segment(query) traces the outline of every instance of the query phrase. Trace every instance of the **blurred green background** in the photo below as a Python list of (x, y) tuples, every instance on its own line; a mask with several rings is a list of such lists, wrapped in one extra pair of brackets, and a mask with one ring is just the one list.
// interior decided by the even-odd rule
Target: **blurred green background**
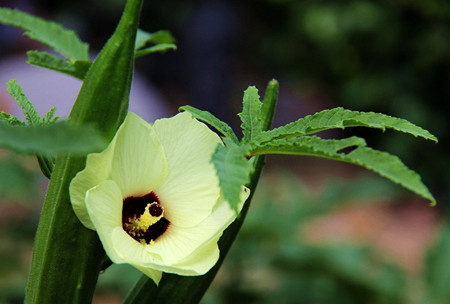
[[(341, 106), (354, 110), (382, 112), (407, 119), (431, 131), (441, 140), (437, 145), (396, 133), (357, 129), (341, 132), (327, 132), (324, 136), (342, 137), (353, 134), (366, 137), (370, 146), (396, 154), (411, 168), (420, 173), (438, 200), (438, 208), (429, 208), (425, 202), (374, 175), (349, 165), (297, 157), (271, 157), (244, 227), (223, 268), (202, 303), (450, 303), (450, 228), (447, 220), (450, 194), (450, 169), (448, 128), (450, 87), (450, 2), (443, 0), (355, 1), (296, 1), (292, 0), (194, 1), (167, 0), (145, 2), (140, 27), (148, 31), (169, 29), (178, 40), (178, 51), (139, 59), (136, 68), (161, 94), (173, 113), (179, 105), (189, 104), (207, 110), (237, 127), (239, 123), (235, 115), (239, 110), (243, 90), (249, 85), (256, 85), (261, 91), (272, 77), (280, 81), (280, 100), (274, 124), (279, 125), (326, 108)], [(33, 237), (43, 199), (45, 185), (32, 158), (17, 157), (2, 151), (0, 160), (0, 303), (21, 303), (31, 254)], [(76, 30), (84, 40), (91, 44), (91, 50), (98, 51), (114, 29), (124, 1), (53, 1), (2, 1), (1, 6), (17, 7), (56, 21)], [(95, 303), (118, 303), (139, 274), (128, 266), (114, 266), (102, 274)], [(0, 59), (26, 51), (11, 29), (0, 25)]]

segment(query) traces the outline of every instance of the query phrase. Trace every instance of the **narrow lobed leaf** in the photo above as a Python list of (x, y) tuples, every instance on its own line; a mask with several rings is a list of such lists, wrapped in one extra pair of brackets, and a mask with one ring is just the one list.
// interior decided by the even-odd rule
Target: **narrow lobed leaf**
[(322, 139), (316, 136), (306, 136), (287, 139), (280, 139), (262, 144), (254, 144), (251, 151), (251, 155), (274, 154), (306, 155), (326, 158), (334, 160), (346, 162), (361, 166), (367, 169), (371, 170), (428, 200), (434, 205), (435, 199), (428, 189), (422, 182), (420, 176), (415, 172), (406, 167), (399, 158), (388, 153), (372, 149), (366, 146), (364, 139), (357, 137), (352, 137), (338, 140), (332, 139)]
[(262, 132), (262, 120), (260, 116), (261, 114), (262, 103), (260, 102), (260, 98), (258, 94), (258, 90), (254, 86), (250, 86), (247, 90), (244, 91), (243, 104), (243, 108), (242, 112), (238, 114), (242, 122), (241, 127), (243, 131), (244, 136), (242, 140), (244, 143), (252, 141), (254, 138)]
[(272, 118), (274, 114), (275, 108), (274, 104), (276, 104), (278, 100), (278, 95), (279, 85), (276, 79), (272, 79), (267, 85), (260, 114), (262, 122), (262, 130), (267, 130), (271, 128)]
[(252, 169), (252, 164), (244, 157), (249, 151), (249, 146), (245, 145), (241, 146), (234, 143), (231, 139), (225, 138), (224, 141), (227, 146), (218, 145), (216, 150), (211, 160), (216, 170), (219, 180), (219, 184), (224, 197), (229, 203), (232, 209), (238, 212), (238, 205), (240, 201), (240, 196), (242, 188), (242, 185), (248, 185), (249, 180)]
[(158, 52), (165, 52), (171, 50), (177, 50), (177, 46), (174, 44), (157, 44), (157, 45), (143, 49), (137, 50), (135, 53), (135, 58), (137, 58), (150, 54)]
[(297, 136), (307, 135), (330, 129), (339, 128), (343, 129), (347, 127), (367, 127), (380, 129), (384, 131), (387, 129), (391, 129), (412, 135), (416, 137), (420, 137), (437, 142), (437, 138), (426, 130), (406, 120), (379, 113), (369, 112), (362, 112), (347, 110), (340, 107), (335, 109), (325, 110), (305, 117), (281, 127), (262, 133), (256, 140), (260, 142), (264, 142), (276, 139)]
[(46, 113), (42, 119), (43, 124), (46, 125), (53, 123), (60, 117), (58, 116), (54, 117), (55, 113), (57, 109), (56, 107), (52, 107), (49, 112)]
[(16, 9), (0, 8), (0, 23), (5, 24), (26, 30), (25, 35), (32, 39), (40, 42), (50, 47), (71, 61), (78, 60), (89, 60), (88, 53), (88, 45), (80, 40), (74, 31), (66, 29), (57, 23), (51, 22), (29, 14)]
[(0, 147), (11, 150), (18, 153), (25, 154), (36, 154), (42, 156), (50, 157), (65, 153), (71, 153), (75, 155), (86, 155), (87, 153), (99, 151), (105, 147), (105, 143), (97, 130), (93, 128), (85, 126), (81, 127), (75, 127), (65, 122), (60, 122), (49, 125), (27, 126), (28, 127), (20, 126), (13, 127), (4, 123), (0, 123)]
[(23, 121), (12, 115), (8, 113), (1, 111), (0, 112), (0, 123), (6, 123), (7, 125), (14, 126), (24, 126), (25, 124)]
[(15, 100), (20, 107), (21, 107), (24, 114), (27, 122), (29, 125), (36, 126), (41, 124), (41, 118), (34, 107), (29, 100), (25, 95), (21, 87), (17, 84), (15, 78), (7, 83), (7, 91)]
[(37, 66), (49, 69), (63, 73), (77, 78), (83, 80), (86, 73), (90, 65), (90, 61), (86, 60), (76, 60), (70, 62), (59, 57), (53, 54), (47, 52), (37, 51), (28, 51), (27, 54), (28, 56), (27, 63)]
[(135, 50), (138, 50), (142, 48), (147, 44), (150, 43), (158, 45), (159, 44), (175, 44), (176, 40), (169, 31), (163, 30), (162, 30), (152, 33), (147, 32), (143, 30), (139, 29), (137, 32), (136, 40), (135, 45)]
[(190, 113), (194, 117), (199, 120), (204, 122), (211, 126), (221, 133), (225, 137), (231, 139), (236, 145), (239, 141), (232, 128), (227, 124), (216, 117), (210, 113), (206, 111), (200, 110), (188, 105), (179, 108), (179, 111), (186, 111)]

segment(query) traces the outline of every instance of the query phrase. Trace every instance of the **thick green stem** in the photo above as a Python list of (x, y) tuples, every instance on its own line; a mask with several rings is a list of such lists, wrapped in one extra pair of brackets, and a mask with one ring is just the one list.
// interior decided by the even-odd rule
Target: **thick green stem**
[[(105, 254), (96, 233), (83, 227), (74, 213), (69, 198), (69, 185), (75, 174), (85, 166), (85, 158), (64, 155), (57, 158), (43, 208), (35, 240), (31, 270), (26, 292), (26, 303), (91, 303), (99, 272), (103, 264)], [(133, 70), (135, 37), (138, 26), (138, 20), (143, 0), (129, 0), (117, 29), (88, 71), (69, 118), (72, 123), (79, 125), (89, 123), (97, 127), (107, 141), (110, 141), (126, 114)]]
[[(149, 303), (156, 304), (194, 304), (199, 302), (213, 280), (219, 269), (234, 240), (242, 225), (248, 210), (252, 197), (255, 192), (264, 163), (264, 156), (258, 156), (251, 160), (255, 169), (248, 186), (251, 191), (251, 195), (247, 200), (239, 216), (224, 232), (219, 242), (220, 256), (219, 261), (209, 272), (202, 276), (196, 276), (190, 277), (164, 273), (158, 288), (147, 276), (142, 276), (126, 298), (123, 304), (145, 304)], [(270, 129), (278, 94), (278, 83), (273, 79), (269, 84), (267, 88), (264, 100), (265, 105), (262, 109), (264, 120), (263, 126), (265, 130)]]

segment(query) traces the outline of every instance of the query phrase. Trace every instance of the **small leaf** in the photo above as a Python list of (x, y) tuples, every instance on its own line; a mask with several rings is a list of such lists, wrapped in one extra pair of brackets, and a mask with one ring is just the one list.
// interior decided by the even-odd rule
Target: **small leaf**
[(0, 112), (0, 123), (2, 122), (7, 124), (11, 126), (24, 126), (25, 124), (23, 121), (12, 115), (8, 113), (1, 111)]
[[(415, 172), (406, 167), (399, 158), (388, 153), (375, 150), (366, 146), (364, 139), (357, 137), (352, 137), (339, 140), (323, 139), (316, 136), (306, 136), (287, 139), (279, 139), (263, 144), (255, 144), (251, 151), (251, 155), (272, 154), (279, 154), (302, 155), (316, 156), (350, 163), (361, 166), (367, 169), (371, 170), (428, 200), (434, 205), (435, 199), (428, 189), (422, 182), (420, 176)], [(349, 147), (351, 151), (345, 152)]]
[(50, 47), (57, 52), (61, 54), (72, 62), (76, 60), (89, 60), (88, 53), (88, 45), (80, 40), (74, 31), (68, 30), (56, 23), (44, 20), (40, 18), (15, 9), (14, 10), (7, 8), (0, 8), (0, 22), (9, 25), (20, 28), (26, 31), (25, 35)]
[(7, 83), (7, 92), (16, 100), (17, 104), (21, 107), (24, 114), (27, 122), (29, 125), (36, 126), (41, 124), (41, 118), (34, 107), (28, 99), (23, 92), (22, 88), (17, 84), (15, 78)]
[(135, 58), (137, 58), (150, 54), (158, 52), (165, 52), (169, 50), (177, 50), (177, 46), (174, 44), (157, 44), (157, 45), (143, 49), (141, 49), (135, 52)]
[(47, 52), (35, 51), (28, 51), (27, 54), (28, 56), (27, 63), (37, 66), (49, 69), (70, 75), (79, 79), (83, 80), (86, 73), (91, 64), (89, 60), (85, 60), (67, 61), (57, 56)]
[[(176, 50), (177, 48), (175, 41), (176, 41), (169, 31), (158, 31), (154, 33), (149, 33), (139, 29), (137, 35), (135, 45), (135, 58), (142, 57), (142, 56), (157, 52), (164, 52), (170, 50)], [(150, 43), (155, 45), (145, 48), (144, 47)]]
[(278, 100), (278, 94), (279, 86), (278, 82), (273, 78), (267, 85), (264, 97), (260, 115), (262, 120), (262, 130), (266, 130), (270, 129), (275, 109), (275, 105)]
[(211, 160), (211, 161), (216, 169), (217, 175), (219, 179), (219, 184), (224, 197), (229, 203), (232, 209), (238, 212), (238, 205), (240, 202), (240, 196), (243, 185), (247, 185), (253, 168), (251, 162), (244, 157), (248, 152), (248, 145), (240, 146), (225, 137), (224, 141), (227, 146), (218, 145), (216, 150)]
[(206, 123), (214, 128), (227, 138), (231, 139), (236, 145), (239, 141), (237, 137), (231, 127), (227, 124), (216, 117), (210, 113), (206, 111), (199, 110), (191, 106), (187, 105), (179, 108), (179, 111), (186, 111), (190, 113), (195, 118)]
[(152, 33), (147, 32), (140, 29), (139, 29), (137, 33), (135, 45), (135, 50), (138, 50), (142, 48), (147, 44), (149, 43), (156, 44), (175, 44), (176, 41), (169, 31), (162, 30)]
[(387, 129), (391, 129), (427, 139), (437, 142), (437, 138), (427, 131), (413, 124), (406, 120), (378, 113), (370, 112), (362, 112), (347, 110), (339, 107), (334, 109), (326, 110), (305, 117), (281, 127), (262, 133), (256, 140), (260, 142), (270, 141), (274, 139), (285, 138), (296, 136), (308, 135), (329, 129), (339, 128), (343, 129), (347, 127), (367, 127), (380, 129), (384, 131)]
[(65, 122), (59, 122), (49, 125), (28, 126), (26, 127), (20, 126), (12, 127), (4, 123), (0, 123), (0, 147), (14, 151), (23, 154), (36, 154), (42, 156), (52, 157), (64, 153), (71, 153), (77, 155), (86, 155), (87, 153), (99, 151), (105, 147), (105, 143), (97, 130), (93, 128), (85, 126), (81, 127), (75, 127)]
[(43, 124), (46, 125), (53, 123), (59, 118), (59, 116), (55, 117), (54, 116), (57, 108), (56, 107), (52, 107), (50, 111), (46, 113), (44, 117), (42, 119)]
[(243, 108), (242, 112), (238, 114), (242, 122), (241, 127), (243, 131), (243, 142), (249, 142), (253, 140), (255, 136), (262, 132), (262, 121), (260, 116), (261, 114), (262, 103), (261, 102), (256, 87), (251, 86), (244, 92), (243, 103)]

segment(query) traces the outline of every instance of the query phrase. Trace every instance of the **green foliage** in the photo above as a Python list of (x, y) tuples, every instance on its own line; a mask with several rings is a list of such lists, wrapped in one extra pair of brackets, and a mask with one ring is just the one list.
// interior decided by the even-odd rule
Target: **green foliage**
[(10, 80), (7, 84), (7, 92), (15, 99), (17, 103), (22, 109), (25, 117), (28, 124), (33, 126), (37, 126), (41, 124), (41, 118), (34, 107), (29, 100), (24, 94), (22, 89), (16, 82), (16, 80)]
[(264, 97), (260, 115), (262, 120), (262, 131), (269, 130), (271, 127), (272, 121), (269, 117), (273, 117), (275, 110), (274, 104), (276, 104), (278, 97), (279, 85), (277, 80), (273, 79), (267, 85)]
[(226, 138), (224, 140), (226, 146), (218, 145), (216, 150), (211, 160), (215, 167), (219, 180), (219, 184), (221, 188), (224, 198), (228, 201), (232, 208), (238, 212), (238, 204), (240, 201), (240, 196), (242, 189), (242, 185), (248, 185), (249, 180), (252, 169), (252, 164), (243, 156), (248, 154), (249, 146), (245, 145), (238, 145)]
[(25, 203), (29, 202), (29, 198), (35, 196), (38, 192), (36, 180), (37, 176), (36, 173), (26, 169), (21, 162), (14, 158), (10, 157), (5, 157), (0, 160), (0, 201), (4, 200), (4, 198), (9, 199), (17, 199)]
[[(85, 165), (85, 157), (77, 157), (69, 154), (58, 156), (52, 175), (43, 207), (35, 240), (30, 274), (26, 291), (25, 303), (56, 303), (62, 300), (72, 303), (87, 303), (91, 302), (105, 253), (96, 233), (84, 227), (73, 212), (68, 191), (70, 183), (74, 177)], [(129, 0), (116, 30), (88, 70), (76, 101), (69, 116), (69, 122), (75, 126), (91, 125), (97, 129), (105, 142), (109, 142), (126, 115), (133, 71), (135, 41), (142, 0)]]
[(312, 231), (309, 224), (317, 219), (322, 219), (338, 208), (357, 205), (383, 190), (390, 195), (395, 191), (393, 184), (381, 179), (360, 177), (352, 180), (326, 181), (321, 185), (321, 191), (313, 191), (294, 174), (287, 172), (272, 171), (265, 174), (255, 195), (251, 211), (248, 215), (239, 235), (224, 264), (224, 270), (221, 282), (210, 289), (201, 303), (205, 304), (222, 303), (260, 303), (264, 304), (287, 303), (327, 303), (340, 304), (379, 303), (404, 304), (407, 274), (397, 265), (391, 263), (370, 244), (339, 243), (335, 240), (318, 244), (307, 241), (308, 237), (302, 237)]
[(25, 35), (50, 47), (65, 57), (72, 63), (78, 60), (89, 60), (88, 53), (88, 45), (79, 39), (75, 32), (66, 29), (56, 23), (44, 20), (24, 12), (17, 10), (13, 10), (6, 8), (0, 8), (0, 22), (9, 25), (20, 28), (26, 31)]
[(25, 126), (17, 126), (13, 127), (0, 122), (0, 147), (11, 150), (17, 153), (24, 154), (38, 155), (47, 157), (56, 156), (63, 153), (70, 153), (76, 155), (85, 155), (92, 152), (97, 152), (105, 147), (105, 143), (97, 130), (91, 127), (84, 126), (82, 127), (76, 127), (66, 122), (59, 122), (49, 125)]
[[(169, 31), (158, 31), (154, 33), (149, 33), (142, 30), (138, 30), (136, 39), (135, 50), (135, 57), (137, 58), (149, 54), (157, 52), (164, 52), (170, 50), (177, 50), (176, 41)], [(155, 45), (145, 48), (145, 46), (150, 43)]]
[(243, 103), (243, 108), (242, 112), (238, 114), (242, 122), (241, 126), (244, 136), (242, 140), (243, 143), (249, 142), (253, 140), (258, 134), (262, 132), (262, 127), (263, 117), (261, 116), (261, 112), (262, 104), (259, 98), (258, 91), (255, 87), (251, 86), (244, 92)]
[(137, 33), (136, 39), (135, 50), (137, 50), (142, 49), (145, 45), (149, 43), (156, 44), (170, 44), (174, 45), (176, 41), (176, 40), (169, 31), (163, 30), (162, 30), (152, 33), (147, 32), (140, 29), (139, 29)]
[(47, 52), (37, 51), (27, 51), (28, 58), (27, 62), (30, 64), (41, 67), (64, 73), (77, 78), (83, 80), (86, 73), (90, 66), (90, 61), (86, 60), (78, 60), (72, 63), (57, 56)]
[(0, 123), (5, 123), (11, 126), (24, 126), (25, 124), (23, 121), (12, 115), (8, 113), (1, 111), (0, 112)]
[(239, 143), (239, 140), (230, 126), (224, 122), (220, 120), (210, 113), (206, 111), (199, 110), (191, 106), (186, 105), (179, 108), (179, 111), (186, 111), (193, 115), (197, 119), (206, 123), (214, 128), (222, 134), (226, 138), (231, 139), (235, 144)]
[(450, 222), (448, 218), (443, 223), (439, 234), (435, 243), (426, 256), (426, 270), (425, 274), (426, 276), (427, 290), (428, 292), (426, 296), (425, 303), (442, 304), (448, 303), (450, 296), (450, 290), (448, 287), (448, 283), (450, 280)]
[[(280, 139), (254, 146), (251, 150), (253, 155), (268, 154), (282, 154), (315, 156), (352, 163), (373, 171), (383, 176), (430, 201), (435, 205), (435, 199), (422, 182), (419, 175), (405, 166), (399, 158), (388, 153), (375, 150), (367, 147), (364, 139), (357, 137), (352, 137), (338, 140), (330, 139), (322, 139), (316, 136), (309, 136), (305, 137), (298, 137), (287, 139)], [(348, 149), (352, 150), (349, 152), (345, 151)]]
[(420, 137), (437, 142), (437, 138), (426, 130), (413, 124), (406, 120), (389, 116), (384, 114), (371, 112), (362, 112), (347, 110), (340, 107), (319, 112), (313, 115), (309, 115), (296, 121), (275, 129), (265, 132), (256, 139), (261, 142), (282, 138), (296, 136), (307, 135), (330, 129), (338, 128), (343, 129), (349, 127), (367, 127), (379, 129), (383, 131), (390, 129)]

